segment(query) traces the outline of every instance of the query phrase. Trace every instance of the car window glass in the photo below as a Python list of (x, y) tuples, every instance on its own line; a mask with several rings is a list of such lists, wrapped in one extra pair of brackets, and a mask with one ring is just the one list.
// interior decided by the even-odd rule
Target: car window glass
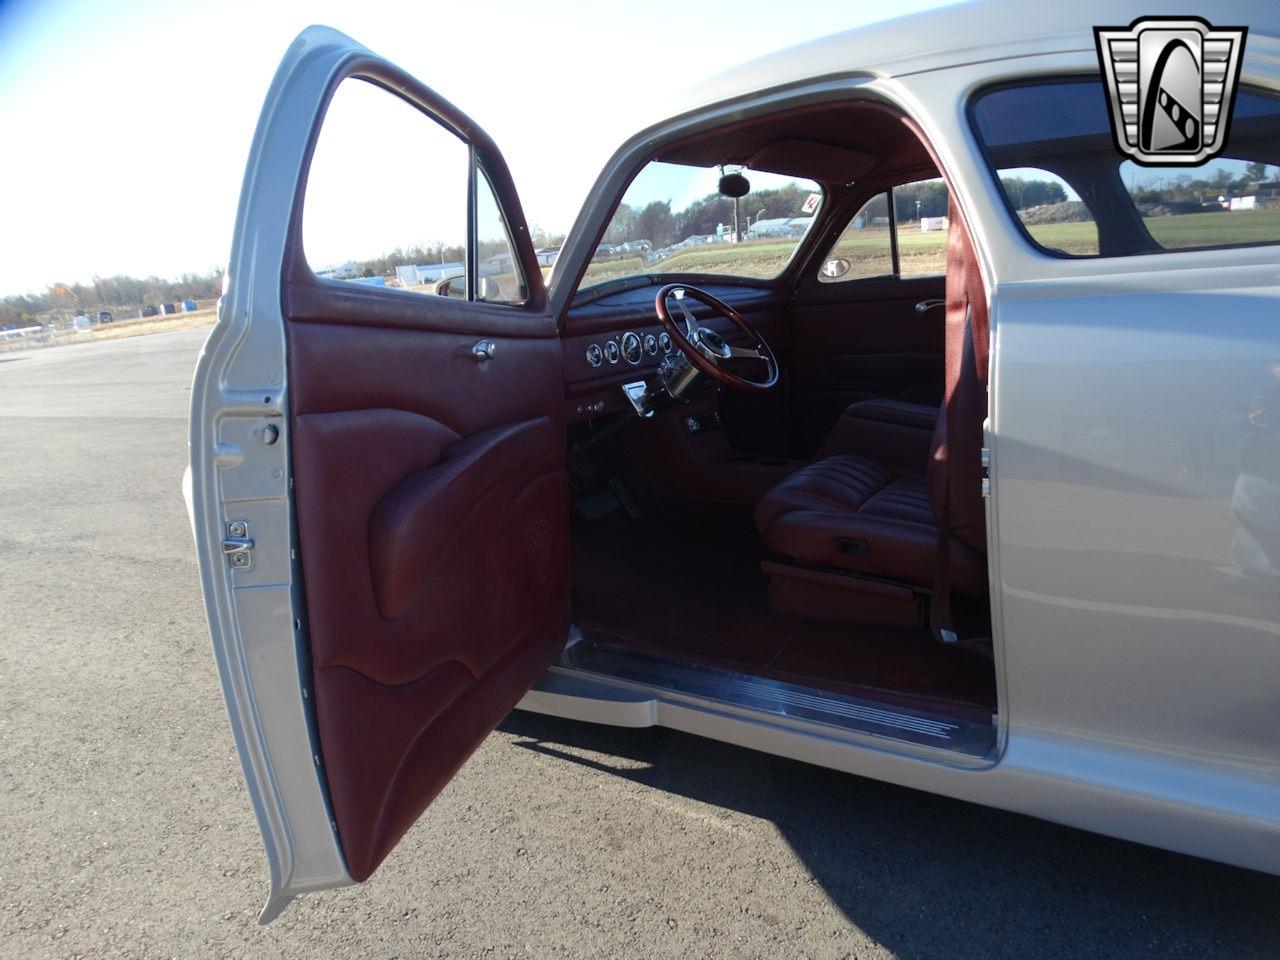
[(818, 280), (825, 283), (894, 276), (905, 278), (942, 275), (946, 268), (948, 193), (945, 182), (939, 177), (897, 185), (889, 192), (877, 195), (865, 203), (845, 228), (819, 267)]
[(1037, 247), (1052, 253), (1076, 256), (1114, 256), (1280, 242), (1280, 99), (1244, 89), (1237, 94), (1223, 155), (1198, 166), (1140, 166), (1123, 158), (1114, 145), (1103, 84), (1094, 80), (1067, 80), (1002, 87), (979, 95), (971, 109), (972, 122), (992, 169), (1001, 180), (1031, 168), (1044, 180), (1050, 174), (1062, 187), (1070, 207), (1038, 212), (1018, 204), (1017, 194), (1002, 183), (1004, 198), (1019, 227)]
[(820, 209), (823, 189), (813, 180), (733, 167), (727, 172), (739, 172), (748, 179), (749, 192), (737, 199), (717, 192), (722, 168), (656, 161), (647, 164), (635, 177), (612, 216), (580, 283), (580, 290), (610, 280), (646, 274), (683, 274), (718, 275), (755, 279), (774, 279), (785, 269)]
[(898, 261), (896, 273), (901, 277), (943, 275), (946, 269), (946, 254), (948, 199), (947, 187), (940, 177), (899, 185), (893, 189)]
[(1089, 256), (1098, 254), (1098, 230), (1090, 209), (1062, 177), (1041, 168), (1023, 167), (998, 170), (1001, 187), (1008, 205), (1014, 210), (1027, 233), (1041, 246), (1054, 252), (1070, 255)]
[(1163, 249), (1198, 248), (1210, 246), (1233, 246), (1280, 241), (1280, 166), (1223, 156), (1192, 173), (1159, 168), (1153, 170), (1125, 161), (1120, 168), (1120, 174), (1149, 234)]
[(842, 232), (820, 267), (818, 277), (821, 282), (829, 283), (893, 275), (894, 271), (888, 192), (874, 196), (862, 206)]
[(451, 293), (464, 293), (469, 148), (461, 139), (406, 101), (367, 81), (353, 78), (344, 80), (336, 90), (323, 121), (309, 171), (303, 209), (302, 240), (306, 261), (317, 276), (433, 294), (441, 280), (453, 279)]
[(510, 303), (524, 300), (528, 294), (508, 229), (488, 179), (482, 170), (477, 170), (476, 187), (477, 272), (478, 276), (476, 299), (489, 302)]

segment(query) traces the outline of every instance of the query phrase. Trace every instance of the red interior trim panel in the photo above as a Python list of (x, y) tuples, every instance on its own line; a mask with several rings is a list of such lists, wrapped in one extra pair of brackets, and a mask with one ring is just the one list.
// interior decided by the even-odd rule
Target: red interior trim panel
[(290, 322), (292, 446), (298, 531), (309, 618), (317, 722), (333, 807), (349, 871), (358, 880), (367, 878), (462, 763), (554, 658), (568, 631), (568, 513), (560, 345), (555, 339), (496, 339), (492, 358), (480, 363), (472, 352), (474, 337), (364, 326)]

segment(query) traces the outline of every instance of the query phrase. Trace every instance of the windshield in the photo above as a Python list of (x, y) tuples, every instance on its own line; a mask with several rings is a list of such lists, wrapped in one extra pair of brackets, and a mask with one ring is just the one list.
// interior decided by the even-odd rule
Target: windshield
[(699, 167), (652, 161), (635, 177), (614, 213), (579, 287), (585, 288), (610, 280), (652, 273), (708, 274), (771, 280), (783, 271), (806, 233), (823, 196), (817, 183), (806, 179), (732, 168), (749, 178), (750, 191), (738, 200), (718, 193), (721, 167)]

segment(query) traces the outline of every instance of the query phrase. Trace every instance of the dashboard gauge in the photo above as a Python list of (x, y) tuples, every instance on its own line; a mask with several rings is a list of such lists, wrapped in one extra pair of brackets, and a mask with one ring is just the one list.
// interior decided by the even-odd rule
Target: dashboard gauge
[(630, 364), (635, 365), (640, 363), (643, 358), (643, 348), (640, 338), (636, 333), (628, 331), (622, 337), (620, 342), (622, 358)]
[(655, 356), (658, 352), (659, 347), (657, 338), (652, 334), (647, 334), (644, 338), (644, 348), (646, 353), (651, 356)]
[(658, 339), (659, 345), (663, 353), (670, 353), (672, 342), (669, 334), (664, 331), (660, 335)]
[(597, 367), (601, 366), (604, 356), (601, 347), (597, 344), (592, 343), (586, 349), (586, 359), (589, 365), (593, 367)]
[(619, 348), (617, 342), (610, 340), (605, 342), (603, 349), (604, 356), (608, 363), (615, 364), (619, 361)]

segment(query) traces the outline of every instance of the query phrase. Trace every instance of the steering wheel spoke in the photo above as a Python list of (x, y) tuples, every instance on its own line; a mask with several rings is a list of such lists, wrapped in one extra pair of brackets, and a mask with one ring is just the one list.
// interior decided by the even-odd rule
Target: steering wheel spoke
[(684, 320), (686, 337), (692, 342), (696, 344), (698, 336), (698, 325), (692, 313), (685, 304), (682, 298), (675, 298), (675, 302)]
[(755, 347), (743, 347), (729, 346), (729, 355), (733, 358), (767, 360), (768, 358)]

